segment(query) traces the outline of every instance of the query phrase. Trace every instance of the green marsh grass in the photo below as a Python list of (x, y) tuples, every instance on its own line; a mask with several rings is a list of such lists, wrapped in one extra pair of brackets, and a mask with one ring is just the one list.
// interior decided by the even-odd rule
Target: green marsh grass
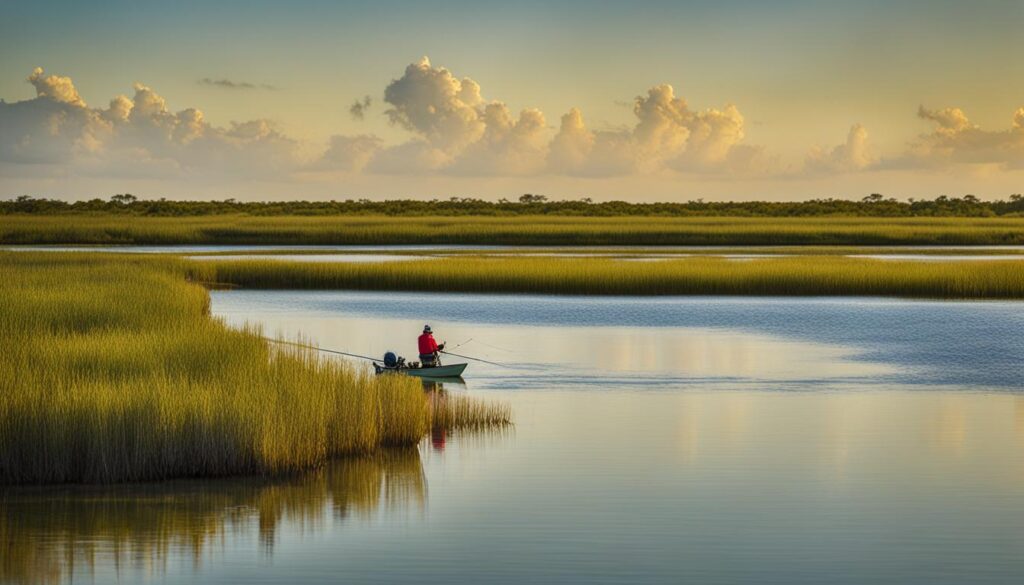
[(0, 218), (0, 244), (129, 244), (152, 245), (193, 244), (275, 244), (279, 245), (360, 244), (596, 245), (991, 245), (1024, 244), (1024, 218), (920, 218), (817, 217), (813, 218), (621, 217), (523, 216), (507, 217), (475, 216), (461, 217), (400, 217), (372, 215), (315, 217), (297, 216), (258, 217), (241, 215), (176, 218), (102, 215), (52, 216), (7, 215)]
[(400, 376), (373, 376), (364, 370), (296, 348), (270, 348), (257, 331), (234, 331), (209, 315), (209, 297), (202, 287), (186, 282), (184, 261), (103, 254), (0, 253), (0, 340), (0, 484), (81, 482), (94, 483), (237, 474), (275, 474), (315, 467), (336, 456), (369, 452), (381, 446), (416, 444), (431, 427), (430, 405), (418, 380)]
[(602, 258), (501, 257), (464, 257), (379, 263), (312, 263), (265, 260), (234, 260), (194, 261), (191, 267), (194, 277), (251, 288), (389, 290), (451, 292), (626, 295), (703, 295), (882, 296), (932, 298), (1024, 299), (1024, 262), (1016, 260), (925, 262), (818, 256), (759, 258), (739, 261), (712, 257), (696, 257), (645, 262)]

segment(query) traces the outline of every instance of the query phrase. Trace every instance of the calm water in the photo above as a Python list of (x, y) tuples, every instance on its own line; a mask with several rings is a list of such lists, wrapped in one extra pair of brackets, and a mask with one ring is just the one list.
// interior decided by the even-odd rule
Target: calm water
[[(420, 260), (432, 257), (425, 255), (383, 254), (365, 253), (361, 254), (345, 253), (334, 253), (332, 254), (218, 254), (185, 256), (192, 260), (204, 261), (221, 260), (265, 260), (295, 262), (338, 262), (361, 263), (395, 262), (400, 261)], [(1023, 254), (1020, 259), (1024, 259)]]
[[(475, 250), (490, 256), (575, 257), (617, 258), (626, 261), (658, 261), (696, 256), (716, 256), (738, 261), (786, 256), (787, 246), (756, 246), (770, 253), (721, 252), (718, 246), (613, 246), (609, 247), (595, 246), (573, 252), (543, 247), (469, 245), (319, 245), (299, 246), (277, 245), (186, 245), (152, 246), (127, 245), (123, 246), (5, 246), (1, 250), (66, 252), (71, 251), (171, 254), (179, 254), (195, 260), (245, 260), (252, 259), (303, 262), (376, 262), (404, 261), (449, 256), (461, 251)], [(1024, 260), (1024, 246), (871, 246), (888, 251), (882, 254), (844, 254), (851, 257), (934, 262), (969, 260)], [(956, 254), (955, 251), (969, 251), (971, 254)], [(950, 254), (938, 254), (940, 250), (950, 251)], [(417, 254), (402, 254), (402, 252), (417, 252)]]
[(448, 384), (445, 390), (510, 402), (516, 429), (502, 434), (430, 437), (419, 448), (337, 463), (317, 474), (273, 482), (239, 480), (81, 490), (7, 490), (0, 539), (16, 534), (0, 565), (7, 581), (222, 583), (248, 582), (509, 583), (1020, 583), (1024, 574), (1024, 303), (895, 301), (879, 299), (645, 299), (371, 293), (234, 291), (213, 293), (213, 311), (233, 324), (261, 323), (268, 334), (307, 337), (326, 347), (377, 356), (390, 348), (410, 357), (424, 321), (461, 353), (503, 363), (502, 367), (471, 362), (463, 384)]

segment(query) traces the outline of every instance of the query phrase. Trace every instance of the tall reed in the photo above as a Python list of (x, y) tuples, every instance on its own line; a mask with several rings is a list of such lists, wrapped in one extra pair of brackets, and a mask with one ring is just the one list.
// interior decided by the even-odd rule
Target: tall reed
[(430, 428), (430, 407), (419, 381), (402, 376), (372, 376), (365, 371), (294, 347), (270, 348), (257, 331), (235, 331), (209, 316), (209, 300), (204, 288), (185, 282), (184, 264), (174, 259), (131, 258), (86, 254), (0, 253), (0, 340), (0, 483), (112, 482), (249, 473), (278, 473), (318, 466), (333, 456), (368, 452), (382, 445), (415, 445)]
[(700, 257), (644, 262), (600, 258), (466, 257), (384, 263), (316, 263), (251, 260), (195, 261), (188, 270), (196, 277), (250, 288), (404, 290), (410, 291), (641, 295), (858, 295), (939, 298), (1024, 298), (1024, 260), (927, 262), (804, 256), (800, 257), (761, 258), (740, 261), (711, 257)]
[(214, 216), (181, 218), (97, 215), (41, 216), (9, 215), (0, 220), (0, 244), (296, 244), (481, 244), (536, 245), (940, 245), (1024, 244), (1024, 218), (879, 218), (857, 217), (772, 218), (714, 217), (592, 217), (536, 216), (399, 217), (376, 215), (311, 217), (301, 216)]

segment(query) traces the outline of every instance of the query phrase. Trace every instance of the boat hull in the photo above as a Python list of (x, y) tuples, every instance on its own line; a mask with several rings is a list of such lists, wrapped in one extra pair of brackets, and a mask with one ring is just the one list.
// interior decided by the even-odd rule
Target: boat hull
[(378, 367), (378, 373), (394, 372), (399, 373), (403, 373), (412, 376), (424, 378), (452, 378), (461, 376), (469, 364), (453, 364), (434, 367), (406, 368), (398, 368), (394, 369)]

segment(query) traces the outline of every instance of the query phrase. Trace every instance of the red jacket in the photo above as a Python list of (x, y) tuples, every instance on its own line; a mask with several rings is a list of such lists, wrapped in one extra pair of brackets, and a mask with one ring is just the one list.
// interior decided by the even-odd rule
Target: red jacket
[(439, 349), (437, 344), (431, 333), (423, 333), (418, 339), (419, 354), (424, 355), (432, 354)]

